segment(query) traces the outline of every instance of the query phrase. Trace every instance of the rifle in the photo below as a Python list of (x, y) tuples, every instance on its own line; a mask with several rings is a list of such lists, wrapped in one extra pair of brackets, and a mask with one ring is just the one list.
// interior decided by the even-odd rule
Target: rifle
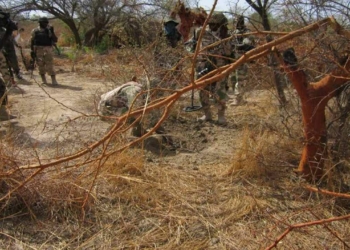
[(56, 50), (58, 55), (62, 54), (61, 53), (59, 49), (56, 44), (55, 42), (53, 45)]

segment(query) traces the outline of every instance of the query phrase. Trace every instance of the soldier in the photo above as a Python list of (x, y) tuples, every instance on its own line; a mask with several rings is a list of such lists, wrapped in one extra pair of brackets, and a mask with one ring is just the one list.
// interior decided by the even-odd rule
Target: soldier
[(56, 35), (55, 35), (53, 27), (49, 25), (49, 20), (45, 17), (41, 17), (39, 20), (39, 27), (32, 30), (31, 35), (31, 53), (32, 57), (37, 63), (39, 69), (39, 73), (41, 77), (43, 84), (47, 84), (45, 74), (48, 73), (51, 77), (52, 81), (52, 85), (58, 85), (56, 78), (56, 74), (54, 70), (53, 63), (53, 50), (52, 46), (55, 46), (58, 40)]
[[(252, 36), (248, 37), (239, 36), (251, 31), (245, 26), (244, 16), (238, 16), (236, 25), (236, 29), (232, 33), (234, 38), (233, 42), (234, 52), (234, 58), (237, 59), (241, 57), (244, 53), (254, 48), (254, 39)], [(246, 64), (242, 64), (230, 77), (230, 81), (232, 85), (232, 89), (235, 96), (235, 98), (231, 105), (239, 105), (243, 101), (244, 87), (246, 80), (247, 80), (248, 68)]]
[[(6, 107), (7, 103), (7, 95), (6, 86), (11, 80), (11, 79), (5, 57), (4, 57), (3, 53), (0, 53), (0, 70), (2, 77), (0, 77), (0, 121), (3, 121), (15, 118), (15, 116), (11, 116), (8, 112)], [(0, 9), (0, 50), (2, 50), (3, 46), (14, 30), (17, 30), (17, 25), (10, 19), (10, 15)]]
[[(226, 79), (223, 79), (218, 82), (206, 86), (204, 89), (200, 90), (200, 101), (205, 115), (198, 120), (203, 121), (212, 121), (212, 115), (210, 109), (210, 103), (209, 98), (211, 90), (214, 90), (215, 98), (217, 98), (218, 104), (218, 124), (225, 125), (226, 123), (225, 113), (227, 96), (226, 91)], [(221, 57), (229, 57), (231, 53), (231, 46), (229, 42), (225, 42), (218, 45), (203, 52), (203, 54), (199, 55), (197, 59), (197, 65), (196, 70), (198, 78), (217, 68), (227, 64), (227, 59)], [(213, 13), (208, 23), (209, 28), (204, 31), (200, 46), (203, 48), (209, 45), (217, 42), (224, 38), (228, 37), (227, 19), (223, 13)], [(198, 38), (202, 28), (199, 28), (196, 32), (196, 38)]]
[[(163, 26), (163, 30), (160, 35), (155, 45), (154, 53), (154, 57), (156, 69), (154, 70), (156, 77), (158, 80), (158, 85), (157, 87), (167, 89), (175, 89), (182, 76), (181, 65), (177, 65), (183, 57), (185, 53), (185, 51), (182, 46), (178, 46), (179, 42), (182, 38), (182, 37), (177, 28), (179, 22), (175, 18), (169, 17), (164, 21)], [(164, 91), (160, 93), (156, 93), (155, 97), (160, 97), (164, 95)]]
[(15, 46), (18, 48), (22, 48), (21, 47), (15, 40), (12, 34), (7, 40), (4, 45), (3, 52), (6, 58), (9, 65), (8, 66), (12, 68), (17, 79), (22, 80), (23, 80), (23, 78), (20, 72), (20, 70), (16, 53)]
[(177, 27), (179, 23), (175, 18), (170, 17), (164, 21), (164, 30), (165, 36), (167, 40), (167, 44), (173, 48), (175, 48), (176, 47), (178, 42), (180, 41), (182, 37), (178, 30), (177, 31)]

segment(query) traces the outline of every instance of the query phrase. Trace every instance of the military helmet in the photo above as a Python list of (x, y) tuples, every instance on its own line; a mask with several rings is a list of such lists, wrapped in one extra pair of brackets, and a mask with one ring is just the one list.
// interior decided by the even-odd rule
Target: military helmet
[(218, 13), (213, 13), (210, 19), (209, 20), (208, 24), (215, 24), (224, 25), (228, 23), (228, 21), (224, 14), (220, 12), (216, 12)]
[(38, 22), (41, 23), (48, 23), (49, 21), (47, 17), (42, 17), (40, 18), (39, 18)]

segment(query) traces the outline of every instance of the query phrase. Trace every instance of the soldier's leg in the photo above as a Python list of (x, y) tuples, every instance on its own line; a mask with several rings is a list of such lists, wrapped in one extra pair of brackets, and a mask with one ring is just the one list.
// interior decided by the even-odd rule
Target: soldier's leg
[(228, 98), (226, 90), (226, 79), (222, 79), (224, 80), (219, 81), (216, 86), (216, 93), (218, 100), (218, 124), (223, 125), (224, 125), (227, 123), (225, 115), (226, 105), (227, 100)]
[(204, 89), (200, 90), (199, 94), (200, 100), (200, 101), (204, 114), (201, 118), (198, 119), (201, 121), (211, 121), (212, 119), (212, 115), (210, 109), (210, 99), (209, 101), (210, 93), (210, 86), (206, 86)]
[(6, 106), (7, 104), (7, 99), (6, 86), (4, 80), (3, 81), (2, 77), (0, 77), (0, 100), (1, 106)]
[[(10, 77), (5, 59), (2, 53), (0, 53), (0, 70), (3, 77), (0, 76), (0, 121), (3, 121), (11, 119), (16, 118), (15, 116), (11, 116), (8, 112), (6, 106), (8, 102), (8, 100), (6, 88), (6, 82), (8, 82), (10, 81)], [(8, 80), (6, 80), (2, 79), (4, 78)]]
[(45, 56), (45, 52), (46, 54), (44, 47), (43, 47), (39, 46), (41, 47), (36, 47), (36, 63), (38, 67), (39, 73), (41, 77), (42, 81), (43, 84), (47, 84), (46, 75), (45, 77), (46, 71), (44, 58)]
[(56, 79), (56, 74), (54, 70), (53, 59), (53, 49), (50, 47), (46, 47), (45, 62), (46, 69), (47, 73), (51, 76), (52, 84), (53, 85), (58, 85), (58, 83)]
[[(212, 119), (212, 115), (210, 109), (210, 101), (211, 87), (212, 86), (208, 85), (207, 86), (200, 90), (199, 93), (200, 101), (204, 114), (200, 119), (199, 117), (199, 121), (211, 121)], [(197, 67), (196, 70), (197, 74), (197, 78), (201, 77), (206, 74), (208, 70), (207, 71), (206, 63), (204, 62), (200, 62)]]
[(9, 63), (15, 74), (18, 74), (20, 70), (17, 57), (15, 50), (9, 50), (7, 54), (8, 54), (8, 59)]
[(240, 66), (237, 72), (238, 76), (238, 93), (237, 95), (239, 104), (240, 102), (241, 104), (244, 100), (245, 87), (248, 76), (247, 77), (248, 72), (248, 68), (247, 64), (244, 64)]
[(235, 70), (230, 76), (230, 80), (233, 93), (233, 94), (237, 94), (238, 89), (237, 87), (238, 83), (237, 78), (237, 70)]
[(10, 80), (11, 82), (11, 77), (9, 71), (5, 56), (0, 51), (0, 72), (3, 78), (5, 85), (9, 84)]

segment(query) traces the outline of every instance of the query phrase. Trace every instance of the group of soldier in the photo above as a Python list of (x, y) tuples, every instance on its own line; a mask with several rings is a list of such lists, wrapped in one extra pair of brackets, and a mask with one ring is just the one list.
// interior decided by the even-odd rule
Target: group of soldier
[[(225, 65), (240, 57), (246, 52), (254, 48), (254, 40), (252, 36), (242, 36), (246, 33), (249, 33), (249, 29), (246, 27), (243, 16), (238, 16), (235, 29), (230, 33), (228, 26), (228, 20), (224, 14), (220, 12), (214, 12), (208, 22), (208, 27), (203, 31), (201, 26), (195, 30), (194, 35), (191, 40), (192, 46), (192, 52), (198, 45), (200, 49), (205, 48), (214, 43), (218, 45), (203, 50), (196, 59), (196, 71), (197, 79), (217, 68)], [(217, 118), (218, 125), (226, 125), (225, 111), (227, 107), (227, 102), (228, 98), (227, 91), (229, 88), (228, 82), (231, 82), (233, 91), (235, 96), (231, 104), (238, 105), (242, 100), (242, 83), (246, 80), (247, 72), (247, 65), (243, 64), (229, 78), (225, 78), (215, 83), (211, 84), (200, 90), (199, 95), (202, 108), (204, 114), (198, 121), (212, 121), (213, 118), (210, 106), (211, 102), (209, 97), (213, 96), (218, 107)], [(199, 44), (197, 42), (198, 38), (202, 32), (202, 38)], [(172, 19), (167, 22), (171, 22), (178, 24), (176, 20)], [(225, 39), (230, 37), (231, 35), (233, 39)]]
[[(16, 117), (9, 114), (7, 107), (7, 86), (16, 86), (14, 76), (19, 80), (25, 80), (20, 71), (15, 47), (19, 48), (23, 58), (22, 47), (18, 44), (17, 40), (20, 36), (20, 32), (24, 30), (23, 28), (18, 31), (18, 27), (17, 23), (12, 21), (9, 14), (0, 9), (0, 72), (2, 76), (0, 79), (0, 96), (1, 100), (0, 115), (0, 121), (8, 120)], [(46, 73), (50, 75), (52, 80), (52, 85), (54, 86), (58, 85), (53, 65), (53, 47), (57, 42), (57, 37), (54, 32), (53, 27), (49, 25), (48, 18), (44, 17), (39, 19), (39, 26), (32, 30), (30, 43), (32, 60), (31, 65), (33, 70), (35, 63), (38, 67), (43, 84), (47, 84), (46, 77), (45, 78)], [(14, 36), (14, 31), (17, 31), (17, 37)]]
[[(197, 79), (217, 68), (230, 63), (247, 51), (253, 48), (253, 42), (251, 38), (239, 36), (250, 31), (245, 27), (243, 15), (237, 18), (236, 27), (230, 34), (228, 27), (228, 20), (223, 13), (218, 12), (213, 14), (208, 21), (208, 26), (203, 32), (201, 27), (196, 28), (192, 40), (194, 45), (193, 49), (197, 46), (201, 48), (205, 48), (212, 44), (216, 43), (217, 45), (201, 52), (197, 58), (196, 67)], [(7, 103), (6, 92), (6, 86), (13, 81), (14, 74), (19, 80), (23, 79), (20, 70), (15, 50), (15, 46), (21, 49), (14, 38), (12, 32), (18, 29), (16, 23), (12, 22), (11, 28), (8, 27), (10, 20), (8, 14), (0, 10), (0, 35), (1, 41), (0, 68), (3, 79), (0, 88), (0, 96), (2, 96), (2, 103), (0, 113), (0, 121), (10, 117), (5, 107)], [(32, 60), (38, 65), (39, 72), (43, 84), (48, 84), (46, 78), (46, 73), (51, 76), (52, 84), (54, 86), (58, 85), (53, 65), (53, 47), (57, 42), (57, 37), (54, 32), (53, 28), (46, 17), (39, 18), (39, 26), (31, 31), (31, 44), (30, 42)], [(239, 93), (239, 83), (243, 80), (247, 73), (247, 66), (243, 64), (228, 80), (227, 78), (211, 84), (200, 90), (199, 95), (202, 108), (204, 114), (198, 121), (210, 121), (213, 119), (210, 106), (211, 102), (209, 97), (213, 96), (218, 107), (217, 116), (217, 123), (222, 125), (226, 124), (225, 109), (226, 111), (228, 97), (227, 93), (228, 87), (228, 82), (232, 82), (232, 88), (236, 96), (236, 102), (240, 101), (241, 97)], [(170, 18), (164, 22), (164, 31), (166, 42), (170, 49), (175, 48), (181, 39), (181, 35), (176, 28), (179, 23), (174, 18)], [(198, 37), (202, 33), (202, 40), (197, 44)], [(222, 42), (220, 41), (231, 36), (236, 39), (227, 39)], [(171, 51), (165, 56), (170, 60)], [(107, 100), (101, 100), (105, 103), (114, 103)], [(172, 66), (176, 60), (169, 63)]]
[[(244, 53), (254, 48), (254, 44), (253, 37), (241, 36), (249, 31), (245, 25), (243, 16), (238, 16), (236, 24), (236, 29), (230, 33), (228, 27), (228, 21), (224, 14), (220, 13), (214, 13), (208, 21), (208, 28), (202, 31), (203, 27), (196, 27), (194, 34), (189, 45), (192, 53), (197, 46), (204, 49), (196, 58), (196, 77), (199, 78), (217, 68), (225, 65), (240, 57)], [(218, 107), (217, 122), (220, 126), (227, 124), (225, 114), (228, 97), (227, 93), (229, 80), (231, 82), (233, 91), (236, 95), (234, 101), (236, 106), (241, 101), (242, 95), (241, 83), (246, 80), (247, 70), (247, 66), (242, 64), (230, 77), (230, 79), (225, 78), (215, 83), (208, 85), (199, 91), (200, 102), (204, 113), (199, 119), (199, 122), (212, 121), (213, 117), (211, 111), (211, 102), (210, 97), (213, 97)], [(156, 46), (154, 58), (158, 67), (172, 72), (177, 76), (178, 68), (178, 63), (182, 56), (179, 50), (184, 50), (183, 46), (180, 42), (182, 37), (177, 28), (179, 22), (173, 18), (167, 18), (164, 23), (164, 31), (159, 44)], [(132, 104), (135, 96), (143, 90), (143, 86), (134, 79), (133, 80), (118, 87), (102, 95), (98, 106), (99, 114), (103, 117), (112, 115), (117, 116), (121, 115), (127, 112)], [(171, 89), (174, 85), (171, 78), (167, 78), (167, 87)], [(201, 42), (198, 42), (198, 38), (203, 31)], [(234, 39), (224, 39), (230, 37), (231, 35)], [(213, 46), (209, 46), (214, 43), (218, 45)], [(140, 127), (140, 122), (135, 127)], [(138, 132), (135, 136), (141, 136)], [(178, 51), (176, 47), (181, 47)], [(211, 49), (205, 49), (207, 46)], [(134, 131), (139, 131), (139, 128)]]

